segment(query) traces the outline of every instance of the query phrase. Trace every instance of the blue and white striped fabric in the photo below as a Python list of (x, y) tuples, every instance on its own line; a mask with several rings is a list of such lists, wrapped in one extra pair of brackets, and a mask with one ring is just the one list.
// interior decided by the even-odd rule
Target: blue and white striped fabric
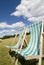
[(30, 40), (28, 45), (25, 49), (17, 50), (13, 50), (15, 51), (24, 57), (31, 56), (35, 55), (33, 56), (38, 55), (39, 50), (40, 38), (42, 30), (42, 22), (36, 22), (36, 23), (29, 26), (28, 26), (30, 30)]

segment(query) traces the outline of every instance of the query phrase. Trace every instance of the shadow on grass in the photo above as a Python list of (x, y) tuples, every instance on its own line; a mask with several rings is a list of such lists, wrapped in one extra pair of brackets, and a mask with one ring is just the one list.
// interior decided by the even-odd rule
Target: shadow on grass
[[(15, 57), (17, 59), (18, 57), (18, 61), (22, 64), (20, 65), (36, 65), (38, 62), (39, 61), (35, 59), (33, 60), (25, 60), (25, 58), (19, 54), (17, 54), (17, 53), (13, 51), (9, 51), (9, 55), (12, 57)], [(43, 59), (44, 59), (44, 58), (43, 57)]]
[(35, 59), (33, 60), (25, 60), (25, 58), (19, 54), (18, 54), (13, 51), (9, 51), (9, 55), (11, 55), (11, 57), (15, 57), (17, 59), (18, 57), (18, 61), (22, 64), (20, 65), (37, 65), (35, 64), (39, 61)]
[(33, 60), (25, 60), (24, 57), (23, 57), (20, 55), (18, 55), (18, 61), (23, 65), (37, 65), (35, 64), (39, 61), (35, 59)]

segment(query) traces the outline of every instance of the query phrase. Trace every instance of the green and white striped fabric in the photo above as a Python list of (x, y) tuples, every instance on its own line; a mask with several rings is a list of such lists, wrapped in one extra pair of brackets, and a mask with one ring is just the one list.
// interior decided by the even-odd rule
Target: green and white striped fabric
[(16, 42), (16, 45), (12, 46), (4, 46), (7, 48), (18, 48), (19, 46), (20, 44), (21, 46), (21, 40), (24, 32), (25, 32), (23, 27), (20, 31), (20, 33), (18, 38), (19, 39), (17, 44)]
[(28, 45), (25, 49), (17, 50), (14, 49), (13, 51), (15, 51), (24, 57), (31, 56), (39, 55), (38, 54), (39, 50), (40, 38), (42, 30), (42, 22), (37, 22), (27, 27), (30, 29), (30, 40)]

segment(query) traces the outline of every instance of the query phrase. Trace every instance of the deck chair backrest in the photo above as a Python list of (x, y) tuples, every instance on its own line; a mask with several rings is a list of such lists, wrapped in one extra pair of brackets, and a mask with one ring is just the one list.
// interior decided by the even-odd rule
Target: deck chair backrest
[(15, 51), (24, 57), (31, 56), (35, 55), (34, 56), (38, 55), (39, 49), (40, 40), (42, 29), (42, 22), (38, 22), (29, 26), (30, 32), (30, 40), (28, 45), (25, 49), (21, 50), (13, 50)]
[(25, 31), (24, 32), (24, 28), (22, 29), (21, 29), (18, 39), (19, 39), (17, 43), (15, 44), (17, 45), (11, 46), (4, 46), (7, 48), (18, 48), (20, 44), (21, 39)]

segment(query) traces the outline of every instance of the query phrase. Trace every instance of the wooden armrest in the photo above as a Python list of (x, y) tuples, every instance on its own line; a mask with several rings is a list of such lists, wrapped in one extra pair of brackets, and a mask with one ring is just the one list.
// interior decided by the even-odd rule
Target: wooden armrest
[(11, 49), (11, 51), (20, 50), (22, 49), (15, 48), (13, 49)]
[[(40, 55), (36, 55), (38, 56), (29, 56), (25, 58), (26, 60), (35, 59), (39, 59), (40, 57)], [(42, 59), (44, 56), (43, 54), (41, 57)]]

